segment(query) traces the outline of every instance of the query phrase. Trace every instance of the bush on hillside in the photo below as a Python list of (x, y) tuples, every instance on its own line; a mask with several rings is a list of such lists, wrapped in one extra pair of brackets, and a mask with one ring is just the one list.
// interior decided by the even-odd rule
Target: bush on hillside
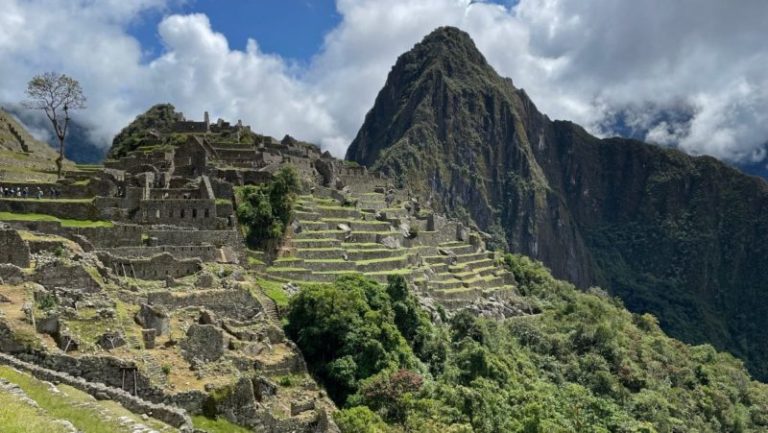
[(262, 249), (276, 243), (283, 235), (292, 217), (293, 206), (300, 187), (298, 175), (293, 167), (288, 166), (281, 169), (275, 176), (272, 182), (264, 185), (251, 185), (239, 188), (237, 192), (239, 204), (236, 211), (237, 217), (246, 230), (246, 241), (249, 246)]

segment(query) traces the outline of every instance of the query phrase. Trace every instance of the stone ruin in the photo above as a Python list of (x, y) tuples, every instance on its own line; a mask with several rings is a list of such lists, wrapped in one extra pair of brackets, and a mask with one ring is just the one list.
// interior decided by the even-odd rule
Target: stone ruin
[[(212, 411), (239, 425), (276, 431), (311, 431), (317, 424), (332, 432), (335, 427), (326, 414), (335, 408), (309, 376), (298, 348), (285, 338), (279, 325), (280, 308), (257, 287), (262, 280), (284, 285), (289, 295), (308, 282), (329, 282), (352, 271), (383, 283), (392, 274), (405, 276), (428, 309), (453, 311), (465, 308), (482, 315), (525, 315), (525, 308), (515, 308), (514, 279), (484, 247), (487, 235), (431, 211), (423, 200), (397, 188), (385, 176), (334, 158), (313, 145), (286, 136), (281, 140), (255, 134), (241, 123), (209, 122), (207, 112), (203, 123), (179, 119), (169, 133), (187, 137), (173, 145), (158, 144), (142, 146), (119, 159), (106, 161), (103, 168), (71, 173), (54, 186), (61, 196), (53, 199), (0, 199), (0, 211), (51, 218), (15, 218), (0, 229), (0, 263), (16, 266), (14, 283), (34, 285), (36, 307), (27, 305), (30, 314), (15, 326), (24, 327), (45, 309), (45, 326), (55, 338), (55, 345), (33, 353), (0, 322), (0, 345), (51, 369), (122, 390), (153, 403), (166, 403), (194, 414)], [(270, 182), (276, 172), (288, 164), (296, 169), (304, 185), (290, 227), (278, 251), (247, 251), (235, 214), (235, 187)], [(288, 389), (274, 385), (275, 378), (289, 374), (305, 375), (305, 385)], [(99, 365), (99, 374), (84, 375), (84, 355), (110, 360)], [(212, 406), (210, 394), (227, 395)], [(183, 371), (191, 371), (197, 385), (184, 378)], [(221, 379), (245, 377), (229, 385)], [(21, 271), (33, 267), (33, 277)]]
[(30, 265), (30, 249), (28, 243), (22, 239), (20, 235), (16, 231), (11, 229), (8, 225), (0, 223), (0, 263), (7, 263), (24, 269)]

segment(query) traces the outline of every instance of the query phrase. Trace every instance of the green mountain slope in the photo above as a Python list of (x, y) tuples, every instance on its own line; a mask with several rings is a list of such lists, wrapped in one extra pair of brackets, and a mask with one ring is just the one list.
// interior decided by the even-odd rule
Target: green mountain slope
[[(55, 169), (56, 171), (55, 160), (58, 156), (57, 151), (44, 142), (36, 140), (14, 116), (0, 108), (0, 182), (48, 182), (56, 180)], [(72, 163), (65, 160), (65, 168), (72, 168)]]
[(570, 284), (555, 280), (545, 268), (525, 257), (508, 255), (505, 260), (518, 283), (522, 301), (533, 306), (541, 313), (499, 320), (479, 318), (465, 312), (439, 323), (432, 323), (399, 278), (392, 278), (386, 287), (362, 281), (357, 277), (344, 277), (335, 283), (306, 288), (291, 300), (287, 331), (304, 352), (308, 364), (343, 410), (335, 416), (343, 433), (480, 433), (513, 432), (570, 433), (574, 432), (671, 433), (760, 432), (768, 430), (768, 385), (751, 380), (740, 361), (707, 345), (691, 347), (665, 335), (652, 315), (629, 313), (618, 300), (597, 289), (585, 294)]
[(525, 92), (497, 74), (487, 63), (467, 34), (452, 28), (440, 28), (399, 58), (347, 154), (346, 158), (387, 172), (445, 212), (471, 220), (494, 236), (500, 244), (543, 261), (558, 276), (584, 287), (595, 284), (607, 287), (633, 311), (654, 313), (670, 334), (691, 343), (709, 342), (742, 358), (757, 378), (768, 379), (768, 257), (765, 253), (768, 236), (768, 185), (761, 179), (749, 177), (709, 157), (693, 157), (632, 140), (598, 139), (571, 122), (553, 121), (538, 111)]

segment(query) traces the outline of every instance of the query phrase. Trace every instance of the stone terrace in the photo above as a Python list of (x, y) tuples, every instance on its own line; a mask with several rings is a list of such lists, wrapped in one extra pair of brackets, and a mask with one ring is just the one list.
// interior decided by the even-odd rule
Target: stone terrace
[(315, 188), (315, 194), (301, 196), (295, 212), (295, 219), (280, 257), (266, 270), (266, 276), (274, 280), (299, 284), (334, 281), (338, 276), (350, 273), (360, 273), (379, 282), (386, 282), (388, 275), (403, 275), (417, 287), (450, 309), (463, 307), (490, 293), (513, 289), (511, 275), (498, 264), (492, 252), (486, 251), (479, 236), (471, 233), (460, 224), (431, 215), (419, 217), (413, 216), (406, 203), (388, 204), (384, 186), (375, 186), (373, 191), (365, 193), (348, 192), (345, 206), (342, 201), (326, 197), (332, 195), (327, 189)]

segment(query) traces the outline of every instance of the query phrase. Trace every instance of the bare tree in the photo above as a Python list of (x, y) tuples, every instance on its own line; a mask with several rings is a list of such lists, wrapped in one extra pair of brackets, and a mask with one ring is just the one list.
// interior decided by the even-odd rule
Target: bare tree
[(49, 72), (41, 75), (36, 75), (29, 82), (26, 92), (28, 99), (24, 104), (25, 108), (42, 110), (51, 122), (56, 136), (59, 141), (59, 155), (55, 162), (57, 167), (57, 176), (61, 178), (64, 155), (65, 141), (70, 119), (68, 111), (85, 108), (86, 98), (78, 81), (66, 75), (53, 72)]

